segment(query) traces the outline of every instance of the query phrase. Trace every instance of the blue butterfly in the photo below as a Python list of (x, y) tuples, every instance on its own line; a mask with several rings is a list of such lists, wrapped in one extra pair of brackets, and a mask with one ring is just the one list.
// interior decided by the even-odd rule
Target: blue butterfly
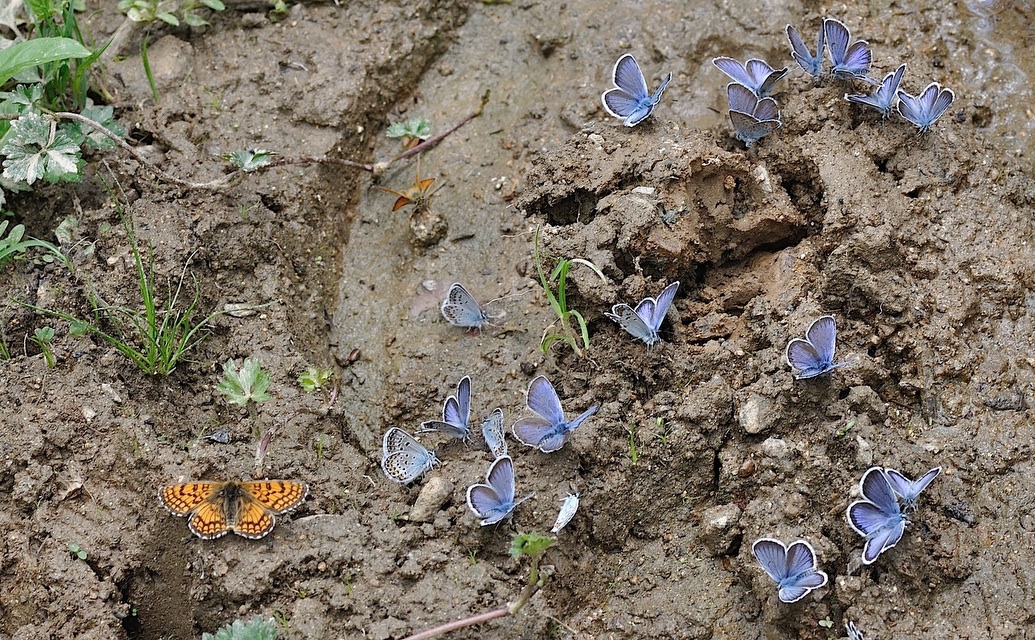
[(853, 621), (848, 621), (845, 625), (847, 636), (849, 640), (865, 640), (862, 632), (858, 628)]
[(827, 582), (828, 578), (825, 572), (818, 570), (816, 556), (813, 548), (807, 541), (799, 540), (788, 546), (779, 540), (771, 538), (762, 538), (755, 541), (752, 547), (752, 551), (762, 568), (777, 584), (779, 597), (782, 602), (792, 603), (802, 599), (811, 591), (823, 587)]
[(847, 518), (851, 528), (865, 538), (862, 560), (867, 565), (873, 563), (881, 553), (895, 546), (903, 536), (908, 520), (902, 511), (886, 473), (881, 467), (871, 467), (864, 475), (860, 483), (861, 499), (850, 504), (847, 510)]
[(937, 82), (931, 82), (919, 96), (915, 97), (902, 90), (897, 92), (900, 101), (898, 106), (898, 110), (901, 116), (912, 123), (918, 128), (920, 133), (926, 133), (935, 122), (941, 117), (954, 101), (954, 93), (951, 89), (943, 88)]
[(930, 470), (915, 481), (910, 480), (897, 470), (885, 468), (885, 472), (890, 485), (895, 494), (901, 497), (905, 508), (915, 511), (917, 507), (917, 500), (920, 493), (943, 471), (940, 466)]
[(680, 283), (675, 281), (663, 289), (656, 299), (651, 297), (644, 298), (634, 309), (627, 304), (621, 303), (613, 306), (611, 312), (604, 314), (616, 322), (625, 330), (636, 338), (646, 343), (648, 347), (652, 346), (660, 340), (658, 331), (673, 300)]
[(785, 357), (788, 364), (800, 372), (795, 376), (798, 380), (816, 377), (825, 374), (849, 363), (848, 361), (837, 363), (833, 363), (836, 338), (836, 326), (833, 316), (824, 315), (813, 322), (806, 333), (805, 339), (797, 338), (790, 340), (785, 351)]
[(481, 519), (480, 525), (484, 526), (497, 523), (510, 516), (518, 505), (532, 496), (532, 494), (515, 501), (515, 489), (513, 461), (508, 455), (495, 459), (486, 475), (486, 484), (476, 484), (469, 487), (467, 493), (467, 503), (472, 512)]
[(441, 421), (435, 420), (422, 422), (416, 434), (433, 433), (441, 433), (457, 439), (468, 440), (472, 433), (468, 424), (470, 417), (471, 382), (469, 376), (465, 376), (458, 382), (456, 395), (447, 397), (443, 407), (443, 417)]
[(820, 26), (816, 54), (812, 55), (799, 34), (791, 25), (787, 25), (786, 32), (789, 41), (792, 47), (792, 56), (799, 66), (817, 81), (822, 74), (822, 68), (825, 40), (825, 28)]
[(388, 479), (401, 484), (409, 484), (428, 471), (439, 464), (437, 457), (406, 432), (399, 428), (393, 427), (386, 432), (383, 439), (383, 456), (381, 462), (382, 469)]
[(441, 314), (452, 325), (470, 329), (474, 328), (480, 330), (489, 324), (490, 316), (484, 313), (475, 298), (459, 283), (453, 283), (448, 290), (447, 296), (441, 307)]
[(526, 445), (537, 448), (544, 453), (550, 453), (559, 450), (566, 444), (574, 430), (599, 409), (599, 404), (594, 404), (582, 414), (569, 422), (565, 420), (563, 410), (556, 392), (545, 376), (538, 376), (530, 382), (526, 401), (527, 407), (538, 415), (518, 419), (513, 426), (513, 433), (517, 440)]
[(832, 65), (831, 74), (842, 79), (860, 79), (872, 82), (866, 75), (872, 61), (872, 54), (866, 41), (857, 41), (849, 46), (851, 35), (847, 27), (837, 19), (825, 18), (823, 26)]
[(888, 117), (895, 102), (901, 81), (907, 64), (902, 64), (893, 72), (887, 74), (878, 87), (872, 94), (845, 94), (845, 99), (851, 102), (870, 106), (880, 111), (884, 118)]
[(734, 136), (745, 143), (749, 148), (763, 137), (770, 134), (782, 125), (777, 103), (771, 98), (758, 99), (751, 90), (737, 83), (730, 83), (727, 87), (727, 95), (730, 108), (729, 116), (735, 130)]
[(502, 409), (496, 408), (482, 424), (482, 434), (490, 451), (496, 459), (503, 457), (507, 455), (507, 445), (505, 437), (504, 415)]
[(649, 94), (645, 79), (638, 65), (632, 55), (626, 54), (619, 58), (613, 69), (612, 76), (614, 87), (604, 92), (601, 97), (604, 107), (610, 115), (623, 120), (625, 126), (633, 127), (651, 115), (672, 77), (670, 72), (653, 94)]
[(573, 518), (577, 511), (580, 503), (580, 493), (570, 494), (565, 498), (554, 525), (550, 532), (557, 535)]
[(712, 60), (714, 65), (736, 82), (748, 88), (760, 99), (770, 95), (775, 84), (788, 73), (788, 68), (775, 69), (763, 60), (757, 59), (750, 59), (743, 65), (737, 60), (727, 57), (717, 57)]

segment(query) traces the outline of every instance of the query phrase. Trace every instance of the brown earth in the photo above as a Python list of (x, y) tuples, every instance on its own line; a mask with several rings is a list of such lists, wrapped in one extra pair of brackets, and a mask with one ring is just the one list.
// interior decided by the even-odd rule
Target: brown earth
[[(424, 155), (419, 172), (441, 184), (424, 225), (447, 224), (443, 238), (419, 241), (406, 214), (378, 186), (401, 190), (411, 185), (417, 163), (399, 163), (380, 176), (335, 165), (290, 165), (249, 174), (222, 190), (173, 187), (119, 151), (93, 156), (83, 184), (43, 187), (10, 202), (31, 235), (47, 238), (69, 214), (79, 222), (73, 269), (21, 260), (3, 269), (3, 339), (14, 356), (0, 367), (3, 547), (0, 638), (190, 638), (253, 614), (276, 618), (288, 638), (394, 638), (500, 606), (521, 592), (529, 565), (507, 554), (514, 531), (547, 531), (566, 492), (581, 491), (581, 510), (544, 559), (552, 579), (518, 615), (454, 634), (464, 638), (830, 638), (853, 619), (869, 638), (1026, 638), (1035, 622), (1032, 325), (1035, 318), (1031, 161), (1030, 85), (1000, 92), (1005, 71), (1030, 68), (1031, 9), (1022, 2), (983, 5), (984, 17), (941, 3), (819, 6), (813, 3), (470, 3), (445, 0), (295, 4), (286, 17), (268, 16), (262, 2), (237, 2), (202, 29), (156, 29), (148, 47), (161, 98), (153, 101), (137, 55), (110, 65), (108, 83), (135, 145), (167, 172), (200, 184), (229, 171), (221, 154), (246, 148), (368, 162), (394, 157), (399, 144), (383, 135), (388, 122), (423, 115), (441, 132), (470, 113), (490, 89), (484, 113)], [(508, 524), (480, 528), (464, 502), (465, 489), (483, 477), (491, 457), (478, 447), (430, 440), (444, 464), (428, 476), (453, 485), (446, 504), (419, 523), (409, 517), (422, 485), (400, 489), (379, 471), (381, 435), (392, 425), (409, 430), (434, 417), (461, 375), (473, 377), (473, 423), (502, 406), (509, 424), (524, 413), (524, 389), (538, 373), (553, 380), (568, 412), (602, 404), (563, 450), (547, 456), (511, 440), (519, 494), (535, 492)], [(834, 15), (873, 45), (878, 76), (905, 60), (910, 91), (936, 79), (955, 89), (958, 101), (927, 137), (843, 101), (846, 85), (792, 73), (777, 93), (785, 126), (750, 152), (731, 139), (722, 109), (726, 79), (709, 62), (717, 54), (791, 65), (783, 25), (814, 33), (824, 15)], [(136, 272), (114, 197), (132, 217), (142, 247), (151, 247), (162, 296), (188, 266), (187, 290), (196, 278), (203, 314), (230, 304), (268, 305), (244, 317), (220, 315), (207, 339), (169, 377), (148, 376), (101, 340), (68, 335), (68, 325), (13, 301), (85, 315), (91, 290), (111, 304), (140, 307)], [(159, 487), (188, 479), (296, 478), (311, 485), (308, 500), (264, 539), (198, 540), (157, 502)], [(942, 465), (901, 543), (867, 567), (843, 512), (871, 464), (897, 468), (912, 476)], [(588, 319), (592, 345), (583, 359), (559, 344), (544, 358), (538, 343), (553, 317), (531, 261), (533, 231), (541, 224), (548, 256), (593, 260), (608, 282), (576, 265), (568, 297)], [(810, 540), (831, 582), (795, 605), (783, 605), (750, 553), (759, 536)], [(668, 70), (676, 76), (652, 119), (631, 130), (605, 115), (599, 101), (614, 60), (624, 51), (637, 55), (652, 86)], [(853, 362), (825, 379), (797, 382), (783, 360), (783, 347), (823, 312), (838, 318), (840, 357)], [(604, 316), (612, 304), (653, 295), (674, 279), (682, 283), (660, 345), (647, 350)], [(214, 391), (226, 359), (258, 358), (272, 376), (271, 401), (240, 410)], [(466, 333), (443, 322), (437, 308), (450, 282), (463, 281), (497, 318), (482, 333)], [(295, 382), (308, 364), (335, 368), (342, 391), (332, 408)], [(47, 324), (56, 328), (57, 366), (50, 369), (27, 335)], [(100, 42), (122, 20), (107, 4), (82, 20)], [(262, 467), (253, 469), (257, 439), (277, 429)], [(232, 442), (218, 445), (203, 436), (226, 429)]]

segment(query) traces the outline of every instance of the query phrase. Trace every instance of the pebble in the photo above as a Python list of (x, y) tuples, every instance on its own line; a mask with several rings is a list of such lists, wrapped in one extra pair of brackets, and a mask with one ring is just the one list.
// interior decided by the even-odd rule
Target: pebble
[(789, 455), (790, 447), (786, 441), (778, 438), (770, 437), (763, 442), (761, 446), (762, 452), (769, 457), (779, 459), (785, 458)]
[(780, 413), (774, 409), (772, 400), (752, 393), (741, 406), (738, 413), (738, 422), (747, 434), (760, 434), (771, 429)]
[(741, 533), (738, 525), (742, 510), (734, 504), (727, 504), (714, 506), (704, 510), (701, 517), (702, 528), (701, 539), (703, 543), (714, 556), (727, 555), (733, 547), (734, 539)]
[(415, 522), (426, 522), (434, 518), (435, 514), (448, 502), (454, 489), (453, 483), (440, 476), (434, 476), (427, 481), (421, 490), (409, 514), (409, 520)]

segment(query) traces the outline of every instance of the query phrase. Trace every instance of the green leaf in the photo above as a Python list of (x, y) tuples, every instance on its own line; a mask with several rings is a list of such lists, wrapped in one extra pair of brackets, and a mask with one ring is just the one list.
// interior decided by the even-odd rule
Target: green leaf
[(28, 112), (14, 122), (5, 143), (0, 149), (0, 154), (8, 157), (3, 161), (4, 177), (13, 180), (22, 180), (31, 185), (37, 180), (44, 179), (50, 182), (74, 182), (80, 179), (80, 170), (83, 165), (80, 148), (65, 132), (57, 131), (51, 136), (52, 118)]
[(215, 11), (221, 11), (225, 10), (225, 4), (220, 0), (201, 0), (202, 4)]
[(538, 558), (550, 547), (556, 542), (556, 538), (539, 534), (535, 532), (525, 534), (515, 534), (510, 548), (510, 555), (516, 558), (522, 555), (527, 555), (533, 558)]
[(249, 149), (242, 151), (236, 151), (226, 155), (223, 157), (232, 164), (245, 172), (252, 172), (270, 164), (273, 152), (259, 149)]
[(201, 16), (193, 12), (183, 13), (183, 21), (188, 25), (192, 27), (199, 27), (208, 26), (210, 23)]
[(224, 376), (216, 386), (216, 390), (226, 396), (230, 403), (245, 406), (249, 401), (260, 403), (269, 400), (270, 396), (267, 392), (271, 382), (268, 372), (262, 370), (259, 361), (253, 358), (246, 358), (239, 371), (235, 366), (233, 360), (228, 360), (224, 365)]
[(259, 615), (247, 622), (236, 620), (231, 624), (221, 627), (215, 634), (203, 633), (202, 640), (276, 640), (278, 633), (276, 624), (270, 620), (264, 620)]
[(88, 57), (91, 53), (80, 43), (68, 38), (53, 38), (41, 38), (19, 43), (0, 51), (0, 85), (4, 84), (21, 71), (55, 61)]
[(430, 137), (431, 129), (431, 125), (430, 121), (420, 117), (401, 122), (396, 122), (391, 124), (386, 131), (386, 136), (392, 138), (399, 138), (406, 137), (424, 140)]
[(166, 12), (160, 12), (155, 15), (156, 18), (173, 26), (179, 26), (179, 21), (172, 13)]

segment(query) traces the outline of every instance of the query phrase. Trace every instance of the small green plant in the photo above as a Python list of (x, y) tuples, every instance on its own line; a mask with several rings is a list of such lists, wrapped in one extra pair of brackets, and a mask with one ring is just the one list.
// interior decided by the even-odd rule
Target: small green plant
[(275, 640), (278, 636), (278, 628), (274, 621), (263, 619), (260, 615), (246, 622), (237, 619), (232, 623), (220, 628), (215, 634), (203, 633), (202, 640)]
[(224, 376), (216, 386), (216, 390), (227, 397), (229, 403), (245, 406), (251, 403), (261, 403), (269, 400), (270, 396), (267, 391), (271, 383), (269, 373), (262, 369), (258, 359), (249, 357), (244, 360), (240, 370), (236, 368), (233, 360), (228, 360), (223, 366)]
[(668, 444), (668, 439), (669, 433), (668, 428), (665, 421), (663, 417), (655, 417), (655, 427), (660, 433), (660, 438), (663, 444), (666, 445)]
[[(207, 336), (207, 328), (214, 319), (229, 312), (225, 310), (213, 312), (198, 322), (194, 315), (201, 298), (196, 281), (194, 297), (184, 310), (178, 309), (187, 267), (185, 263), (174, 292), (168, 296), (164, 305), (158, 303), (153, 268), (153, 256), (150, 252), (146, 268), (131, 223), (123, 214), (123, 224), (129, 239), (136, 270), (143, 310), (112, 306), (103, 302), (95, 293), (91, 295), (91, 304), (94, 316), (92, 321), (77, 318), (69, 314), (30, 305), (25, 307), (71, 322), (76, 333), (93, 333), (113, 346), (143, 371), (151, 375), (169, 375), (183, 358)], [(107, 332), (101, 327), (106, 324), (112, 326)], [(122, 216), (121, 208), (116, 200), (116, 208)]]
[(424, 118), (418, 117), (406, 121), (390, 123), (385, 135), (390, 138), (397, 138), (401, 139), (404, 148), (409, 148), (429, 138), (431, 134), (431, 122)]
[(273, 152), (259, 149), (247, 149), (243, 151), (235, 151), (224, 155), (223, 157), (234, 166), (244, 172), (253, 172), (270, 164), (272, 160)]
[(290, 630), (290, 627), (287, 615), (284, 611), (277, 609), (273, 610), (273, 616), (277, 626), (286, 633)]
[(41, 327), (34, 330), (34, 335), (30, 340), (39, 346), (43, 355), (48, 368), (53, 368), (57, 365), (54, 353), (50, 345), (55, 335), (55, 330), (50, 327)]
[(324, 447), (326, 440), (326, 436), (323, 434), (317, 434), (315, 441), (315, 446), (317, 458), (318, 460), (322, 460), (324, 457)]
[(79, 545), (74, 543), (69, 543), (67, 547), (70, 554), (73, 559), (77, 559), (85, 561), (87, 558), (87, 553), (81, 549)]
[(848, 420), (845, 426), (841, 428), (836, 432), (836, 436), (840, 438), (846, 435), (856, 424), (854, 420)]
[(828, 615), (825, 619), (818, 621), (819, 626), (823, 627), (827, 629), (831, 629), (834, 625), (833, 621), (831, 621)]
[(468, 556), (469, 562), (472, 567), (477, 564), (477, 549), (468, 549)]
[(629, 455), (632, 463), (635, 464), (639, 461), (639, 454), (636, 442), (636, 427), (635, 422), (630, 421), (628, 428), (629, 440)]
[[(606, 278), (597, 266), (591, 262), (580, 258), (558, 260), (557, 264), (548, 276), (544, 267), (539, 248), (540, 230), (537, 228), (534, 238), (533, 257), (543, 289), (550, 305), (558, 318), (545, 329), (540, 344), (541, 349), (546, 355), (554, 343), (560, 341), (568, 344), (579, 357), (583, 356), (590, 343), (587, 324), (581, 313), (574, 309), (569, 308), (567, 297), (567, 276), (571, 267), (576, 264), (581, 264), (590, 268), (606, 283)], [(577, 335), (572, 326), (572, 317), (577, 322), (579, 330)], [(580, 337), (582, 346), (578, 345)]]
[(119, 0), (118, 9), (134, 22), (149, 23), (156, 21), (161, 21), (173, 26), (179, 26), (181, 17), (183, 22), (190, 26), (195, 27), (205, 26), (210, 24), (199, 11), (204, 8), (216, 11), (225, 11), (225, 4), (220, 0)]
[[(13, 226), (4, 238), (4, 234), (8, 226), (8, 220), (0, 221), (0, 267), (15, 259), (22, 259), (29, 249), (36, 247), (42, 248), (50, 253), (46, 254), (51, 258), (55, 257), (71, 269), (71, 263), (67, 257), (57, 246), (45, 241), (31, 238), (24, 239), (25, 226), (20, 224)], [(0, 200), (2, 200), (2, 193), (0, 193)]]
[(330, 383), (334, 376), (334, 371), (331, 369), (326, 369), (314, 366), (309, 366), (298, 378), (298, 382), (305, 393), (312, 393), (318, 389), (322, 392), (325, 404), (329, 407), (333, 404), (332, 395), (336, 397), (336, 389), (332, 389)]
[(355, 575), (351, 570), (342, 576), (342, 582), (348, 596), (352, 595), (353, 586), (352, 585), (352, 581)]

